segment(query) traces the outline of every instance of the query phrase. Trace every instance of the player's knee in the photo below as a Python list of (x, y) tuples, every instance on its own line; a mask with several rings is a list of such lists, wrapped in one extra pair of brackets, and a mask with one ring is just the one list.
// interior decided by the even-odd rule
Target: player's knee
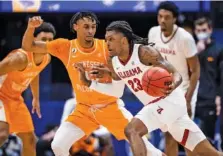
[(141, 120), (137, 119), (138, 118), (133, 118), (131, 122), (126, 126), (125, 130), (125, 134), (127, 138), (128, 138), (134, 135), (135, 137), (136, 135), (141, 137), (147, 134), (148, 132), (147, 128), (146, 127)]
[(9, 127), (7, 123), (2, 123), (0, 126), (0, 146), (2, 146), (7, 139), (9, 135)]
[(165, 136), (166, 142), (166, 146), (172, 146), (177, 145), (177, 143), (170, 133), (166, 132)]
[(131, 135), (133, 135), (137, 133), (136, 130), (133, 125), (129, 123), (126, 127), (124, 131), (127, 138), (131, 137)]
[(134, 135), (140, 135), (140, 131), (138, 131), (134, 124), (130, 123), (126, 126), (124, 133), (125, 132), (126, 137), (129, 138)]
[(36, 141), (37, 143), (36, 137), (34, 132), (30, 133), (28, 135), (28, 140), (29, 146), (35, 147), (36, 145)]

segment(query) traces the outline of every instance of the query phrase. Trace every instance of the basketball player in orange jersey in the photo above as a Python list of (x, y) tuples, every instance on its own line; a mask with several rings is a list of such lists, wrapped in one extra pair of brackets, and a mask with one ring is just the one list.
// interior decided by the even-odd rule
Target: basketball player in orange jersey
[[(84, 84), (80, 78), (79, 72), (75, 67), (76, 63), (82, 62), (88, 73), (94, 65), (107, 65), (108, 52), (104, 40), (95, 39), (94, 36), (99, 22), (96, 15), (90, 12), (77, 12), (72, 18), (70, 24), (71, 30), (77, 32), (77, 39), (71, 40), (61, 38), (50, 42), (34, 42), (34, 39), (33, 35), (35, 28), (40, 26), (42, 22), (41, 17), (34, 17), (29, 20), (28, 26), (23, 39), (23, 48), (32, 52), (45, 54), (48, 53), (57, 57), (63, 62), (67, 70), (72, 83), (73, 88), (75, 92), (77, 103), (75, 110), (70, 114), (65, 123), (62, 123), (56, 134), (52, 144), (53, 153), (57, 156), (68, 156), (70, 147), (85, 135), (89, 135), (101, 125), (105, 127), (119, 140), (126, 139), (124, 132), (124, 128), (129, 122), (132, 116), (125, 108), (117, 104), (118, 97), (122, 96), (124, 88), (124, 83), (113, 81), (110, 76), (105, 77), (98, 80), (102, 85), (100, 89), (103, 90), (109, 90), (113, 93), (111, 96), (100, 93), (94, 90), (96, 88), (100, 88), (95, 80), (89, 87)], [(148, 150), (148, 155), (153, 156), (161, 156), (162, 152), (157, 149), (149, 143), (147, 139), (143, 137), (145, 143)], [(94, 79), (89, 73), (87, 78)]]
[[(36, 112), (39, 118), (41, 118), (40, 108), (39, 101), (39, 74), (47, 65), (50, 61), (50, 55), (46, 54), (36, 54), (26, 51), (22, 49), (16, 49), (9, 53), (0, 63), (0, 147), (5, 142), (8, 137), (9, 133), (16, 133), (21, 139), (23, 143), (22, 156), (36, 156), (36, 141), (35, 137), (34, 128), (31, 116), (21, 95), (23, 91), (27, 89), (29, 85), (30, 85), (33, 96), (32, 106), (33, 104), (32, 113)], [(44, 22), (34, 33), (35, 39), (37, 41), (47, 41), (53, 40), (56, 32), (52, 24)]]

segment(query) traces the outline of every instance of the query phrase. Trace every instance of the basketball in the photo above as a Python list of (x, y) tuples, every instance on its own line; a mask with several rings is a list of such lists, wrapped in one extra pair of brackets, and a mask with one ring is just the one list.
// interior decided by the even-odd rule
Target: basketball
[(162, 68), (158, 67), (153, 67), (145, 72), (142, 78), (142, 82), (143, 90), (148, 94), (151, 96), (156, 97), (160, 97), (166, 95), (160, 90), (168, 88), (168, 84), (169, 85), (172, 83), (173, 79), (171, 74), (166, 70)]

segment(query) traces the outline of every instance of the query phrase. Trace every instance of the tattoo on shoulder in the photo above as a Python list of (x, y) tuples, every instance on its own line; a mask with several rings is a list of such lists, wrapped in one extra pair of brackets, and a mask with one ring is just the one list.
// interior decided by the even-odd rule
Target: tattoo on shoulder
[(152, 65), (157, 65), (161, 63), (159, 62), (163, 60), (163, 59), (159, 52), (154, 48), (150, 46), (140, 46), (139, 49), (139, 57), (141, 61), (143, 64), (151, 66)]

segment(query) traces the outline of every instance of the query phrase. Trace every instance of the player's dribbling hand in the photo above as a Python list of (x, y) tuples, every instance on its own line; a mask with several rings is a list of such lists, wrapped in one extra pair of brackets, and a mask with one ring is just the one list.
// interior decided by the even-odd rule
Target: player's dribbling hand
[(83, 64), (84, 63), (75, 63), (74, 66), (79, 72), (80, 74), (80, 79), (85, 85), (89, 87), (91, 85), (91, 81), (87, 79), (85, 71)]
[(33, 115), (36, 111), (38, 117), (41, 118), (42, 117), (40, 109), (40, 105), (39, 100), (38, 100), (34, 98), (32, 102), (32, 113)]
[(102, 65), (97, 65), (99, 66), (96, 65), (92, 68), (91, 69), (90, 74), (97, 78), (101, 78), (108, 75), (109, 76), (111, 76), (111, 72), (110, 72), (109, 68)]
[(35, 16), (31, 18), (29, 18), (28, 23), (28, 27), (32, 28), (36, 28), (40, 26), (43, 22), (43, 21), (40, 16)]
[(166, 96), (167, 96), (172, 93), (172, 92), (176, 87), (175, 83), (173, 82), (172, 82), (169, 84), (168, 85), (166, 89), (162, 89), (162, 91), (165, 97)]

